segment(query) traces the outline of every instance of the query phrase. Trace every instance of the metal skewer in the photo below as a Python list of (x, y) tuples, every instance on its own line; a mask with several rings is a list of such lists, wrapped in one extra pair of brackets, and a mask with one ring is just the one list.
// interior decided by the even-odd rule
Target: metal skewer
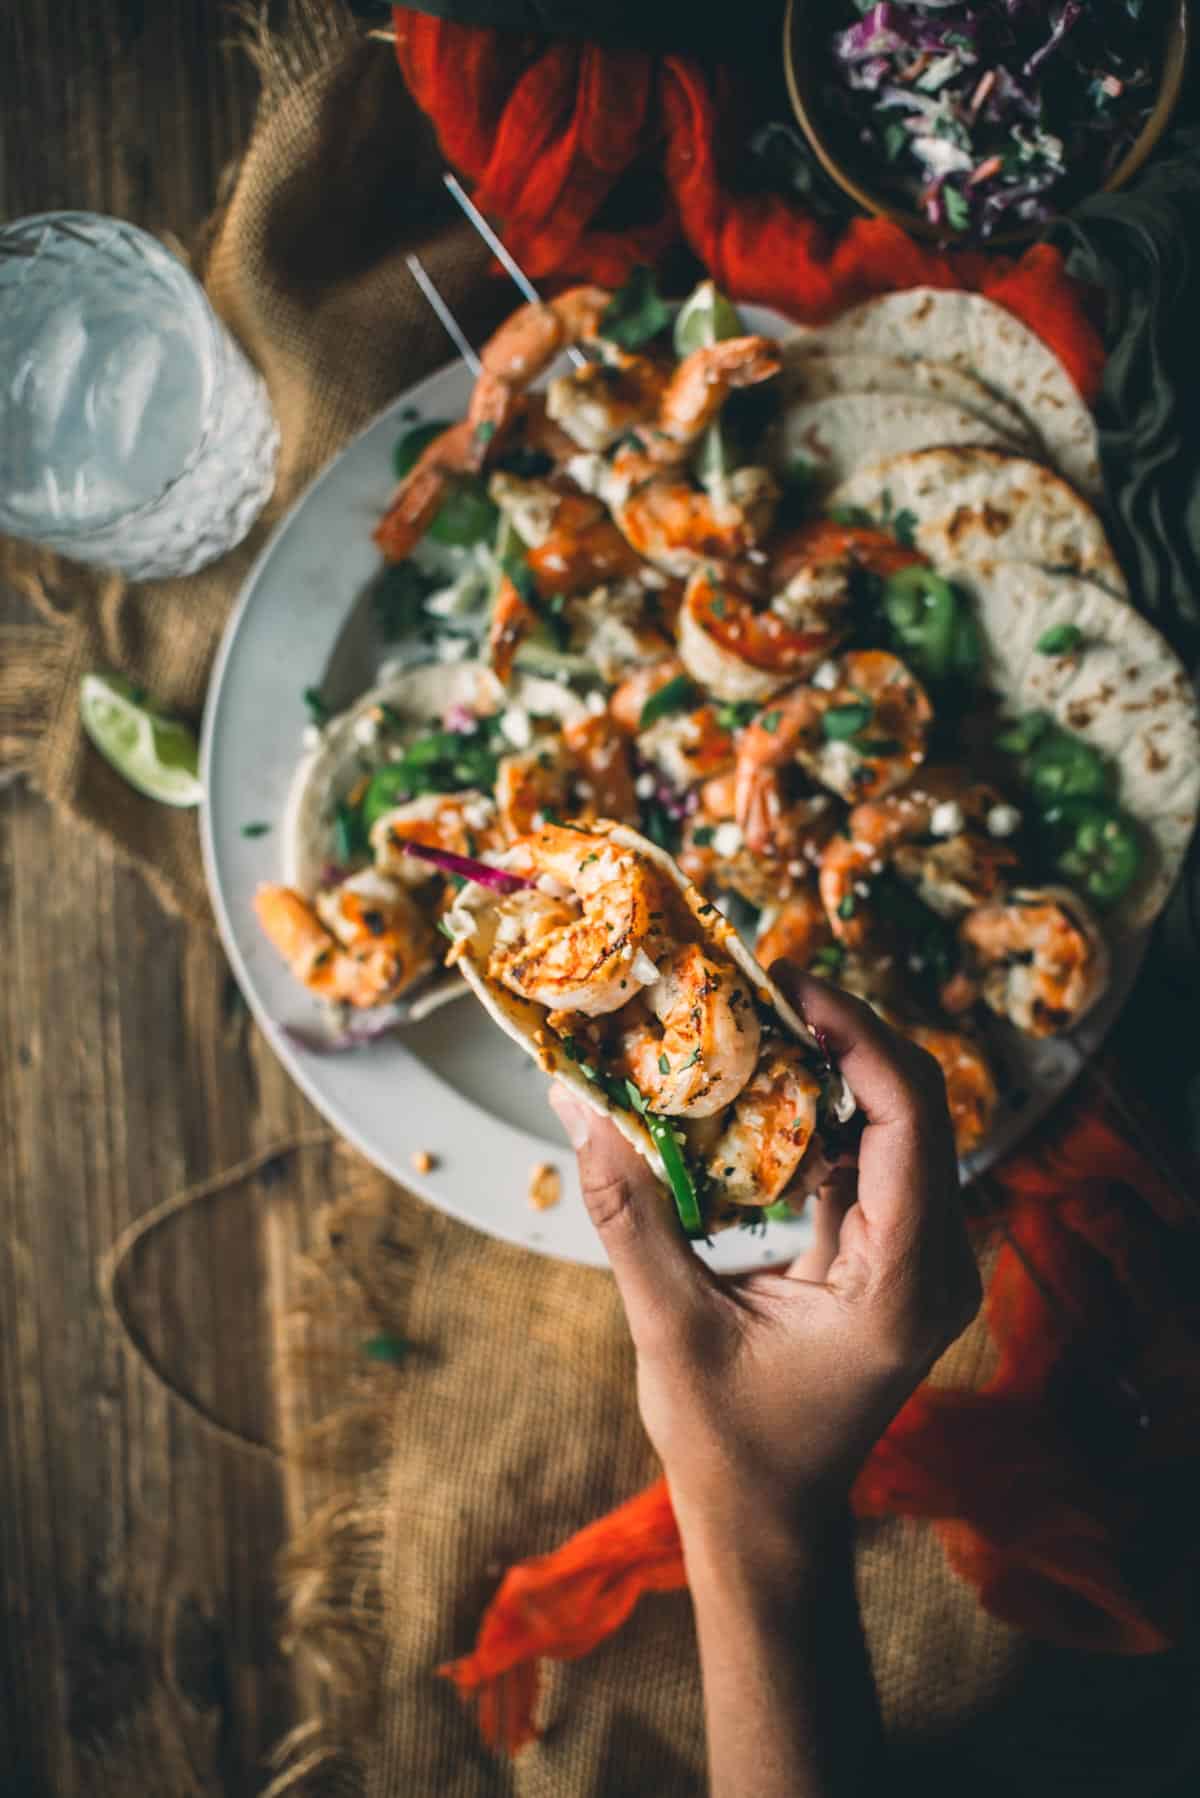
[(415, 252), (406, 256), (406, 264), (416, 283), (472, 373), (477, 376), (483, 371), (479, 357)]
[[(541, 304), (541, 296), (454, 175), (448, 172), (443, 177), (445, 186), (488, 246), (508, 273), (524, 297), (532, 303)], [(568, 346), (567, 353), (576, 366), (587, 366), (588, 359), (576, 345)]]

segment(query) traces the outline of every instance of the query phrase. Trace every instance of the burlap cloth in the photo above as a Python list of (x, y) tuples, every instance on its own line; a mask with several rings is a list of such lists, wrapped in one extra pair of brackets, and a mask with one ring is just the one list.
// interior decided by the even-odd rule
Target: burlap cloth
[[(348, 1374), (338, 1416), (317, 1433), (346, 1478), (301, 1528), (284, 1561), (292, 1644), (321, 1674), (319, 1714), (279, 1758), (279, 1788), (348, 1793), (670, 1798), (703, 1790), (702, 1714), (687, 1594), (645, 1600), (625, 1629), (583, 1664), (557, 1669), (549, 1689), (546, 1736), (511, 1768), (491, 1760), (435, 1663), (467, 1650), (482, 1609), (507, 1564), (555, 1544), (651, 1479), (657, 1471), (636, 1415), (631, 1354), (614, 1289), (607, 1275), (539, 1260), (442, 1218), (358, 1163), (314, 1259), (313, 1287), (282, 1374), (281, 1415), (300, 1415), (312, 1337), (373, 1335), (412, 1345), (401, 1367), (381, 1362)], [(214, 568), (188, 579), (133, 588), (8, 543), (0, 574), (29, 594), (31, 614), (0, 641), (0, 751), (55, 803), (112, 839), (141, 869), (165, 905), (210, 926), (194, 819), (137, 798), (84, 743), (76, 719), (78, 675), (105, 666), (136, 676), (169, 710), (198, 719), (218, 634), (268, 528), (332, 454), (394, 394), (448, 357), (445, 337), (404, 270), (403, 253), (415, 245), (468, 332), (478, 340), (513, 299), (490, 275), (477, 241), (447, 208), (430, 131), (407, 97), (389, 47), (366, 39), (337, 6), (295, 5), (287, 36), (252, 41), (264, 78), (259, 127), (198, 252), (213, 299), (265, 374), (284, 439), (277, 494), (250, 541)], [(929, 1792), (970, 1777), (979, 1792), (1022, 1778), (1052, 1750), (1047, 1704), (1029, 1704), (1031, 1648), (979, 1609), (924, 1525), (896, 1521), (862, 1528), (858, 1576), (871, 1653), (897, 1758)], [(1068, 1738), (1087, 1763), (1069, 1782), (1035, 1789), (1149, 1791), (1122, 1778), (1121, 1729), (1140, 1691), (1139, 1676), (1113, 1685)], [(953, 1351), (936, 1376), (967, 1385), (982, 1375), (989, 1348), (980, 1324)]]

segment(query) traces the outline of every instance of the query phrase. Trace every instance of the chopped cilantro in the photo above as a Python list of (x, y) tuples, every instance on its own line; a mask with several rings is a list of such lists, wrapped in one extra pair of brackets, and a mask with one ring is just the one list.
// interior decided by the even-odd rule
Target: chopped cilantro
[(778, 729), (782, 715), (780, 709), (774, 709), (763, 714), (759, 720), (760, 727), (770, 734), (774, 734)]
[(626, 350), (635, 350), (650, 342), (671, 324), (672, 312), (658, 293), (653, 271), (644, 265), (635, 268), (624, 284), (614, 295), (602, 316), (598, 334)]
[(667, 1055), (664, 1053), (659, 1055), (658, 1060), (658, 1067), (661, 1074), (665, 1076), (670, 1073), (670, 1065)]
[(919, 521), (915, 513), (906, 508), (896, 513), (891, 522), (893, 532), (896, 538), (904, 547), (913, 548), (915, 543), (915, 532)]
[(304, 689), (303, 694), (303, 699), (313, 723), (320, 726), (326, 723), (330, 715), (330, 711), (318, 688), (313, 685)]
[(848, 893), (842, 898), (837, 908), (839, 918), (847, 920), (853, 917), (856, 911), (856, 899), (852, 893)]
[(703, 848), (711, 846), (715, 832), (715, 827), (710, 825), (699, 825), (692, 830), (692, 841), (695, 846)]
[(642, 707), (639, 719), (639, 729), (643, 730), (668, 714), (690, 708), (698, 697), (693, 682), (687, 674), (680, 673), (669, 680), (646, 700)]

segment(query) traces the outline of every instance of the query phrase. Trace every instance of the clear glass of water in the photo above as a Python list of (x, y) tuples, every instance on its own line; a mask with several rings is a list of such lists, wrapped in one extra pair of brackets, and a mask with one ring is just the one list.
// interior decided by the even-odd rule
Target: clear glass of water
[(263, 382), (214, 313), (192, 274), (157, 239), (122, 221), (85, 213), (59, 211), (0, 225), (0, 530), (139, 579), (193, 572), (242, 541), (274, 487), (279, 436)]

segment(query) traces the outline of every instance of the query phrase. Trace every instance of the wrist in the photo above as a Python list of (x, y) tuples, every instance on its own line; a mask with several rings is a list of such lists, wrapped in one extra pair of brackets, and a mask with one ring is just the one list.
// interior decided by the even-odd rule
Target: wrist
[(703, 1500), (677, 1493), (672, 1484), (672, 1500), (692, 1589), (732, 1581), (742, 1586), (778, 1586), (781, 1581), (792, 1591), (817, 1577), (833, 1561), (848, 1552), (853, 1525), (846, 1497), (765, 1502), (762, 1495), (741, 1494), (730, 1489), (717, 1500)]

